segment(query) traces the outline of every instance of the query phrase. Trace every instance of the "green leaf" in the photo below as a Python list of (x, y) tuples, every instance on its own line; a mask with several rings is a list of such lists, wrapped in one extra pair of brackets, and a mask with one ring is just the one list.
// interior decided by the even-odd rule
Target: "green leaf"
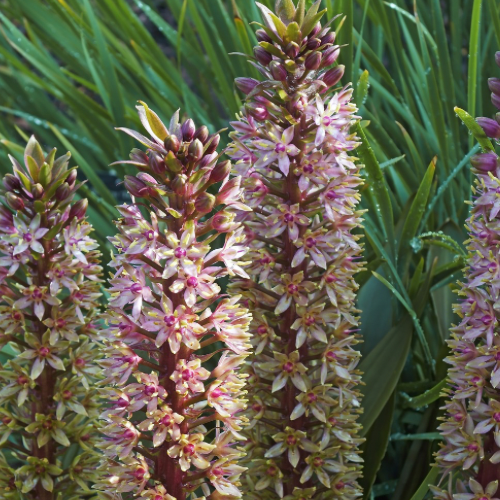
[(268, 52), (282, 59), (286, 58), (285, 57), (284, 53), (274, 45), (268, 42), (263, 41), (258, 44), (262, 47)]
[(148, 106), (145, 102), (139, 100), (138, 102), (141, 104), (143, 109), (139, 106), (137, 108), (139, 112), (140, 117), (142, 118), (143, 112), (147, 123), (149, 127), (145, 126), (145, 122), (143, 120), (143, 124), (148, 131), (154, 136), (161, 141), (163, 141), (170, 135), (167, 129), (161, 120), (156, 113), (150, 110)]
[(426, 406), (432, 403), (441, 397), (442, 390), (446, 387), (447, 383), (446, 377), (433, 387), (422, 394), (418, 396), (412, 397), (408, 397), (404, 403), (404, 407), (416, 409)]
[(291, 22), (287, 27), (286, 33), (284, 38), (284, 42), (287, 44), (291, 42), (295, 42), (297, 43), (300, 41), (301, 37), (301, 33), (299, 25), (295, 22)]
[(287, 23), (289, 23), (293, 21), (296, 13), (294, 4), (292, 0), (279, 0), (276, 7), (276, 11), (277, 15)]
[(302, 23), (304, 19), (305, 13), (305, 0), (299, 0), (296, 9), (296, 11), (294, 19), (299, 25), (299, 27)]
[(439, 475), (439, 469), (437, 466), (433, 466), (418, 489), (411, 498), (411, 500), (423, 500), (427, 493), (429, 489), (429, 485), (434, 485)]
[(359, 368), (364, 374), (363, 379), (365, 385), (360, 388), (363, 395), (363, 413), (358, 420), (362, 427), (361, 435), (365, 436), (383, 410), (394, 391), (406, 361), (411, 344), (412, 332), (412, 323), (410, 317), (406, 316), (399, 324), (395, 325), (368, 355), (362, 359)]
[(277, 33), (283, 40), (286, 34), (287, 28), (287, 27), (280, 18), (275, 15), (275, 14), (271, 12), (270, 14), (269, 14), (276, 28)]
[(369, 85), (369, 74), (368, 70), (364, 70), (361, 75), (358, 81), (357, 85), (356, 100), (356, 104), (359, 109), (364, 104), (367, 97)]
[(494, 151), (494, 147), (482, 128), (469, 113), (457, 107), (454, 108), (456, 113), (485, 151)]

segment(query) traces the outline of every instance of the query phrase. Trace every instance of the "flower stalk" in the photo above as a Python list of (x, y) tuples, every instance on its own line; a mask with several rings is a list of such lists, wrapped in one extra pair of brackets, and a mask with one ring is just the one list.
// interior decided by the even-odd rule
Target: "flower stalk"
[(0, 346), (10, 359), (0, 367), (0, 445), (5, 454), (0, 453), (0, 494), (2, 498), (48, 500), (64, 497), (73, 500), (91, 492), (90, 487), (95, 480), (95, 468), (98, 462), (93, 451), (96, 423), (99, 413), (95, 387), (100, 371), (94, 360), (99, 338), (96, 322), (101, 277), (100, 255), (96, 241), (89, 236), (93, 228), (85, 221), (86, 200), (72, 201), (78, 188), (76, 168), (68, 168), (70, 153), (56, 159), (54, 149), (45, 155), (35, 138), (31, 137), (24, 151), (24, 166), (10, 156), (14, 172), (4, 175), (0, 212)]
[[(136, 176), (126, 176), (125, 185), (134, 203), (118, 207), (121, 217), (116, 223), (119, 233), (110, 240), (117, 250), (112, 262), (115, 272), (111, 280), (108, 324), (110, 333), (107, 356), (102, 362), (108, 375), (103, 393), (113, 403), (103, 414), (105, 435), (100, 446), (106, 458), (102, 464), (103, 479), (97, 488), (117, 498), (137, 498), (155, 500), (182, 500), (203, 494), (206, 499), (232, 499), (240, 496), (238, 479), (244, 468), (237, 464), (242, 453), (233, 446), (244, 437), (240, 434), (246, 420), (242, 413), (246, 406), (245, 375), (239, 372), (250, 348), (248, 328), (250, 318), (247, 310), (239, 305), (239, 297), (222, 294), (218, 281), (228, 275), (247, 276), (240, 262), (246, 250), (241, 244), (242, 228), (234, 219), (239, 211), (248, 209), (241, 201), (240, 177), (229, 178), (231, 167), (216, 151), (220, 138), (218, 134), (210, 135), (206, 126), (196, 128), (191, 118), (180, 124), (177, 111), (167, 128), (144, 103), (136, 108), (150, 139), (132, 130), (123, 129), (148, 148), (146, 153), (135, 149), (127, 162), (141, 170)], [(226, 239), (221, 249), (211, 243), (221, 236)], [(217, 195), (207, 191), (211, 186), (218, 187)]]
[[(471, 214), (466, 224), (470, 236), (466, 242), (468, 251), (467, 266), (464, 271), (465, 278), (458, 291), (461, 301), (453, 307), (461, 321), (451, 329), (451, 336), (448, 342), (451, 352), (446, 361), (450, 366), (448, 370), (448, 386), (444, 393), (446, 400), (444, 420), (439, 428), (443, 439), (436, 461), (442, 472), (440, 486), (431, 488), (436, 498), (467, 500), (475, 498), (493, 498), (497, 490), (500, 473), (500, 344), (497, 333), (499, 328), (498, 299), (499, 252), (500, 246), (497, 219), (500, 208), (498, 196), (500, 185), (499, 157), (493, 150), (473, 156), (471, 160), (472, 172), (475, 176)], [(500, 117), (498, 112), (495, 119), (481, 118), (476, 119), (488, 137), (497, 141)], [(492, 77), (489, 81), (494, 106), (500, 110), (500, 80)], [(496, 52), (496, 61), (500, 67), (500, 52)]]
[(348, 155), (359, 145), (351, 129), (358, 119), (350, 86), (336, 88), (343, 74), (343, 66), (335, 65), (340, 47), (335, 44), (335, 33), (319, 22), (326, 11), (318, 12), (318, 1), (306, 13), (304, 1), (278, 0), (275, 13), (259, 3), (264, 23), (257, 33), (259, 44), (255, 49), (253, 63), (264, 77), (263, 81), (240, 77), (235, 84), (246, 96), (245, 104), (233, 128), (230, 155), (235, 162), (235, 171), (245, 179), (243, 185), (245, 202), (255, 210), (243, 216), (251, 264), (247, 269), (249, 279), (234, 280), (231, 286), (245, 297), (253, 315), (251, 330), (255, 353), (249, 363), (250, 410), (246, 464), (248, 468), (246, 490), (249, 499), (310, 499), (353, 498), (362, 495), (358, 480), (361, 474), (359, 425), (356, 420), (360, 410), (359, 384), (360, 372), (356, 369), (360, 355), (354, 348), (359, 341), (354, 275), (362, 269), (360, 239), (361, 211), (357, 209), (361, 179), (355, 157)]

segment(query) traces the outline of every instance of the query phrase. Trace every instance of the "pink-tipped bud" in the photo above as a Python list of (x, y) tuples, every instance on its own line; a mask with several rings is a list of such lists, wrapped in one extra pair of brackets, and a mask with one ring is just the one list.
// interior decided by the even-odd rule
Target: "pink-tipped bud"
[(211, 219), (211, 226), (215, 231), (220, 232), (226, 232), (231, 231), (234, 227), (238, 225), (234, 221), (234, 214), (222, 211), (214, 215)]
[(64, 183), (58, 187), (55, 193), (55, 196), (56, 200), (60, 202), (66, 200), (69, 196), (71, 192), (71, 189), (68, 184)]
[(254, 55), (258, 62), (264, 66), (267, 66), (272, 60), (272, 55), (264, 49), (259, 46), (254, 48)]
[(285, 48), (285, 52), (288, 57), (292, 59), (295, 59), (298, 55), (300, 51), (300, 48), (298, 44), (294, 42), (290, 42)]
[(73, 186), (76, 181), (77, 177), (77, 173), (76, 169), (72, 169), (74, 170), (71, 170), (65, 180), (66, 183), (71, 187)]
[(147, 154), (141, 150), (137, 148), (133, 148), (129, 156), (130, 160), (142, 165), (147, 165), (149, 160)]
[(146, 183), (149, 183), (157, 186), (158, 182), (154, 177), (149, 174), (145, 172), (141, 172), (137, 174), (137, 178), (142, 181)]
[(209, 179), (211, 183), (215, 183), (220, 182), (227, 178), (231, 170), (231, 161), (227, 160), (226, 161), (220, 162), (214, 167), (212, 171)]
[(309, 50), (314, 50), (320, 46), (321, 44), (321, 40), (317, 38), (310, 38), (307, 43), (305, 47)]
[(176, 176), (171, 183), (171, 187), (174, 192), (179, 195), (183, 195), (185, 191), (185, 187), (187, 182), (187, 176), (183, 174), (179, 174), (181, 175)]
[(215, 204), (215, 196), (211, 194), (206, 192), (202, 192), (195, 201), (195, 208), (198, 213), (202, 214), (206, 214), (211, 212)]
[(165, 162), (159, 155), (152, 153), (149, 158), (149, 165), (152, 171), (157, 174), (161, 174), (166, 171), (164, 170), (166, 169)]
[(4, 177), (3, 182), (4, 186), (7, 191), (11, 191), (18, 190), (21, 188), (21, 184), (19, 179), (15, 176), (11, 174), (6, 174)]
[(322, 37), (321, 40), (321, 46), (327, 45), (328, 44), (332, 44), (335, 42), (335, 38), (336, 38), (335, 32), (329, 32), (329, 33)]
[(259, 81), (252, 78), (248, 78), (244, 77), (242, 78), (237, 78), (235, 79), (235, 83), (238, 89), (247, 95), (250, 94), (259, 83)]
[(23, 209), (25, 205), (24, 204), (23, 199), (16, 195), (11, 192), (7, 192), (6, 195), (6, 200), (9, 206), (14, 210), (19, 211)]
[(321, 23), (319, 21), (314, 27), (310, 33), (308, 34), (309, 38), (313, 38), (314, 37), (321, 31), (322, 27)]
[(305, 60), (305, 68), (310, 71), (316, 70), (320, 67), (322, 59), (322, 56), (320, 52), (313, 52), (309, 53)]
[(488, 81), (488, 85), (491, 92), (495, 94), (500, 95), (500, 79), (498, 78), (489, 78)]
[(287, 77), (287, 71), (283, 65), (276, 61), (273, 61), (270, 65), (271, 73), (273, 78), (278, 81), (285, 81)]
[(199, 161), (203, 156), (203, 146), (202, 142), (198, 139), (194, 139), (190, 145), (189, 146), (188, 150), (188, 154), (187, 156), (190, 161)]
[(500, 95), (493, 93), (491, 95), (491, 101), (494, 106), (498, 109), (500, 109)]
[(337, 84), (341, 79), (344, 74), (345, 70), (345, 65), (340, 65), (336, 67), (329, 70), (324, 74), (322, 78), (323, 82), (328, 86), (326, 87), (331, 87)]
[(494, 153), (485, 153), (474, 155), (471, 159), (471, 163), (473, 167), (477, 170), (482, 173), (492, 172), (496, 170), (498, 163), (498, 156)]
[(173, 135), (171, 135), (164, 140), (164, 144), (165, 148), (167, 151), (171, 151), (175, 154), (179, 151), (180, 147), (180, 142), (177, 136)]
[(269, 117), (269, 113), (266, 107), (260, 105), (255, 102), (252, 102), (247, 104), (246, 103), (245, 107), (250, 115), (254, 118), (259, 121), (263, 121), (267, 119)]
[(181, 129), (184, 141), (190, 141), (193, 139), (195, 132), (195, 125), (193, 120), (191, 119), (187, 119), (182, 125)]
[(330, 47), (323, 52), (322, 60), (321, 65), (322, 68), (330, 66), (336, 62), (340, 53), (340, 49), (339, 45), (334, 47)]
[(257, 39), (259, 42), (263, 42), (272, 43), (272, 39), (269, 36), (264, 29), (258, 29), (255, 34), (256, 34)]
[(216, 151), (217, 147), (219, 146), (220, 140), (220, 135), (218, 134), (213, 134), (208, 137), (207, 144), (209, 145), (206, 147), (205, 154), (210, 154)]
[(500, 125), (495, 120), (488, 118), (484, 117), (480, 117), (475, 120), (483, 129), (487, 137), (496, 139), (500, 139)]
[(203, 125), (195, 131), (194, 138), (199, 140), (204, 144), (206, 143), (209, 136), (209, 131), (207, 126)]
[(147, 185), (142, 181), (136, 177), (127, 175), (124, 182), (125, 187), (130, 194), (135, 197), (143, 197), (147, 196), (149, 191)]
[(31, 193), (32, 194), (34, 199), (37, 200), (42, 198), (44, 194), (44, 190), (43, 186), (39, 183), (37, 183), (32, 186)]
[(203, 157), (199, 165), (200, 168), (204, 168), (208, 166), (216, 160), (217, 156), (218, 156), (216, 152), (212, 152), (214, 153), (207, 154)]
[(82, 219), (85, 217), (86, 211), (88, 207), (88, 200), (86, 199), (82, 199), (80, 200), (79, 200), (71, 207), (68, 218), (70, 220), (74, 218), (78, 219)]

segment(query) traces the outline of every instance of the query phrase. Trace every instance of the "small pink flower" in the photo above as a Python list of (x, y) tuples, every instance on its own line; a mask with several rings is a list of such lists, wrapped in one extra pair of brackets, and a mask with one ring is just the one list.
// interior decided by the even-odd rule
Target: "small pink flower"
[(266, 140), (262, 139), (255, 142), (255, 146), (261, 151), (265, 152), (254, 165), (257, 170), (267, 166), (275, 161), (278, 161), (278, 166), (284, 176), (287, 176), (289, 172), (290, 162), (290, 156), (297, 156), (300, 151), (295, 145), (291, 144), (294, 137), (294, 127), (292, 126), (283, 131), (280, 139), (276, 138), (280, 131), (276, 128), (271, 137), (271, 140)]

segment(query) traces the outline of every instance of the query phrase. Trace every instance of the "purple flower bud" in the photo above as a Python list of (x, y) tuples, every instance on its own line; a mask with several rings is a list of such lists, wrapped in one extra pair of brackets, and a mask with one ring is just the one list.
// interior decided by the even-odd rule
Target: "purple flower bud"
[(267, 66), (272, 60), (272, 55), (260, 46), (258, 46), (254, 48), (254, 55), (258, 62), (264, 66)]
[(320, 22), (318, 22), (314, 27), (310, 33), (308, 34), (309, 38), (313, 38), (314, 37), (320, 32), (322, 27)]
[(500, 109), (500, 95), (498, 95), (494, 93), (492, 93), (491, 96), (491, 101), (494, 106), (498, 109)]
[(245, 77), (241, 78), (237, 78), (235, 79), (235, 83), (238, 89), (247, 95), (251, 93), (254, 88), (259, 84), (259, 81), (252, 78), (248, 78)]
[(285, 81), (287, 78), (287, 71), (283, 65), (276, 61), (273, 61), (270, 65), (272, 77), (276, 80), (279, 81)]
[(135, 176), (126, 175), (124, 183), (127, 190), (132, 196), (139, 197), (144, 197), (148, 195), (148, 188), (146, 184)]
[(16, 195), (11, 192), (7, 192), (6, 195), (6, 200), (9, 206), (14, 210), (19, 211), (23, 209), (25, 205), (23, 201), (20, 197)]
[(180, 147), (180, 142), (177, 136), (173, 135), (171, 135), (164, 140), (164, 145), (166, 150), (169, 151), (173, 151), (171, 152), (176, 153), (179, 151)]
[(500, 95), (500, 79), (498, 78), (489, 78), (488, 81), (488, 85), (491, 92), (496, 94), (499, 95)]
[(218, 156), (216, 152), (212, 152), (214, 153), (207, 154), (203, 157), (199, 165), (200, 168), (204, 168), (208, 166), (212, 163), (214, 162), (217, 157)]
[(254, 102), (250, 103), (248, 103), (245, 107), (251, 116), (259, 121), (263, 121), (267, 119), (269, 117), (269, 113), (267, 109), (265, 107)]
[(494, 120), (489, 118), (483, 117), (477, 117), (476, 121), (483, 129), (488, 138), (500, 139), (500, 125)]
[(131, 160), (139, 164), (146, 165), (148, 164), (148, 157), (146, 153), (139, 149), (135, 148), (133, 148), (129, 156)]
[(485, 153), (474, 155), (471, 159), (471, 163), (474, 168), (483, 173), (492, 172), (496, 170), (498, 163), (498, 157), (495, 153), (489, 152), (491, 153)]
[(166, 169), (165, 162), (159, 155), (152, 153), (149, 158), (149, 165), (152, 171), (157, 174), (161, 174), (166, 171), (164, 170)]
[(174, 192), (179, 195), (183, 195), (185, 191), (185, 187), (187, 180), (187, 176), (183, 174), (179, 174), (181, 175), (176, 176), (174, 180), (171, 183), (171, 187)]
[(220, 182), (227, 178), (231, 170), (231, 160), (225, 160), (227, 161), (220, 162), (215, 166), (211, 173), (210, 178), (210, 183), (215, 183)]
[(313, 38), (309, 39), (306, 45), (306, 48), (309, 50), (314, 50), (317, 48), (321, 45), (321, 40), (317, 38)]
[(195, 201), (195, 208), (198, 213), (202, 214), (206, 214), (211, 212), (214, 206), (215, 202), (215, 196), (211, 194), (206, 192), (202, 192)]
[(219, 146), (220, 140), (220, 135), (218, 134), (213, 134), (208, 137), (207, 143), (208, 145), (206, 149), (205, 154), (210, 154), (217, 150), (215, 149)]
[(65, 180), (66, 183), (71, 187), (73, 186), (76, 181), (77, 177), (77, 173), (76, 169), (72, 169), (74, 170), (71, 170)]
[(71, 193), (71, 189), (68, 184), (64, 183), (58, 187), (55, 193), (55, 196), (56, 200), (60, 202), (66, 200), (70, 194)]
[(288, 57), (292, 59), (295, 59), (298, 55), (300, 51), (300, 48), (298, 44), (294, 42), (290, 42), (285, 48), (285, 52)]
[(206, 143), (209, 135), (209, 131), (207, 126), (203, 125), (195, 131), (194, 138), (194, 139), (198, 139), (204, 144)]
[(335, 40), (336, 36), (335, 32), (329, 32), (329, 33), (322, 37), (321, 40), (321, 45), (323, 46), (329, 44), (333, 44)]
[(190, 145), (189, 144), (188, 153), (188, 159), (191, 161), (199, 161), (203, 156), (203, 146), (202, 142), (198, 139), (194, 139)]
[(495, 59), (497, 66), (499, 66), (500, 68), (500, 51), (497, 51), (495, 54)]
[(329, 70), (323, 75), (322, 79), (327, 86), (327, 87), (331, 87), (335, 85), (339, 82), (343, 75), (345, 71), (345, 65), (338, 65), (338, 66)]
[(192, 119), (187, 119), (182, 125), (181, 129), (183, 137), (183, 140), (188, 142), (192, 140), (194, 136), (195, 130), (195, 125)]
[(31, 191), (32, 194), (34, 199), (37, 200), (43, 197), (44, 193), (44, 189), (42, 185), (39, 183), (37, 183), (33, 185)]
[(330, 66), (335, 63), (340, 53), (340, 49), (339, 45), (334, 47), (330, 47), (326, 49), (323, 53), (323, 55), (321, 65), (322, 68)]
[(79, 220), (84, 218), (88, 207), (88, 201), (85, 197), (85, 199), (78, 200), (71, 208), (68, 216), (69, 220), (73, 219), (74, 218), (79, 219)]
[(211, 227), (218, 232), (226, 232), (231, 230), (235, 226), (234, 219), (234, 214), (229, 213), (224, 211), (222, 211), (214, 215), (211, 219)]
[(157, 185), (158, 183), (156, 179), (152, 176), (149, 174), (145, 172), (141, 172), (137, 174), (137, 178), (146, 183), (151, 183), (149, 184)]
[(4, 177), (3, 182), (4, 186), (7, 191), (11, 191), (18, 190), (22, 187), (20, 181), (15, 175), (11, 174), (6, 174)]
[(257, 39), (259, 42), (263, 42), (272, 43), (272, 39), (269, 36), (264, 29), (258, 29), (255, 34), (256, 34)]
[(322, 54), (319, 52), (312, 52), (310, 53), (309, 53), (305, 60), (305, 68), (308, 70), (315, 70), (319, 68), (321, 64), (322, 58)]

